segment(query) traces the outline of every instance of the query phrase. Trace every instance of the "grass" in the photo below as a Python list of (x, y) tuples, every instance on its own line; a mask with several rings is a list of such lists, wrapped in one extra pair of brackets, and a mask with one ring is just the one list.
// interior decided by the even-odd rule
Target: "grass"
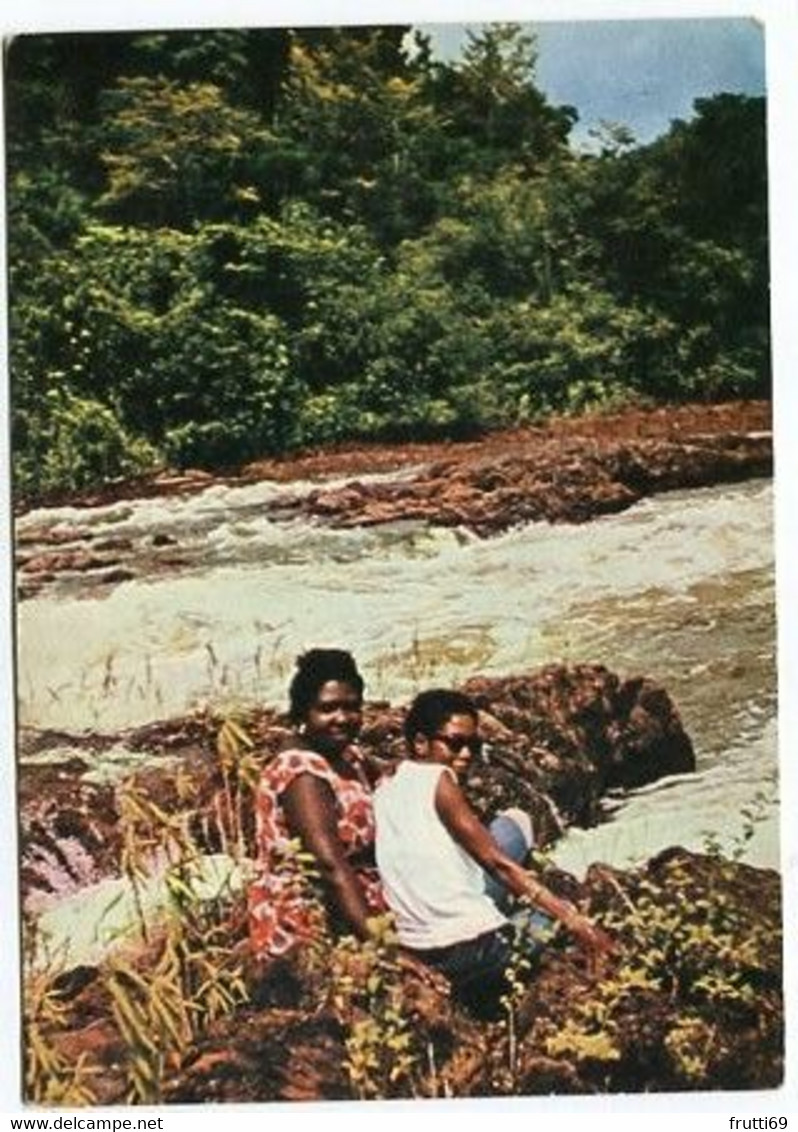
[[(334, 1022), (339, 1061), (351, 1098), (454, 1097), (484, 1091), (497, 1095), (526, 1095), (550, 1084), (554, 1091), (625, 1091), (663, 1087), (689, 1089), (767, 1084), (778, 1063), (781, 1031), (778, 924), (755, 918), (737, 886), (746, 847), (773, 800), (765, 789), (743, 810), (738, 845), (729, 859), (710, 854), (693, 867), (677, 856), (657, 869), (604, 875), (602, 902), (593, 910), (618, 943), (618, 953), (608, 969), (593, 978), (573, 973), (555, 943), (553, 974), (542, 973), (532, 984), (520, 955), (514, 963), (500, 1021), (477, 1024), (440, 999), (419, 1007), (419, 988), (403, 969), (390, 921), (377, 919), (366, 942), (334, 938), (326, 928), (312, 863), (295, 847), (309, 900), (317, 900), (319, 929), (313, 944), (304, 950), (297, 972), (302, 994), (292, 1018)], [(167, 808), (152, 797), (141, 780), (129, 779), (120, 793), (120, 869), (134, 898), (138, 946), (111, 949), (98, 978), (101, 1018), (113, 1028), (119, 1048), (115, 1099), (145, 1105), (165, 1102), (212, 1033), (222, 1049), (235, 1047), (240, 1018), (251, 1018), (254, 983), (245, 959), (247, 905), (243, 891), (223, 883), (209, 895), (200, 870), (203, 849), (195, 833), (210, 817), (179, 770), (173, 781), (175, 804)], [(115, 1071), (101, 1057), (69, 1056), (67, 1039), (77, 1024), (58, 961), (43, 964), (35, 920), (25, 923), (25, 1096), (32, 1103), (72, 1106), (93, 1105)], [(247, 863), (248, 824), (259, 763), (253, 742), (239, 719), (226, 719), (217, 730), (214, 755), (219, 781), (215, 814), (217, 840), (233, 862)], [(156, 864), (165, 870), (168, 906), (156, 916), (144, 902), (144, 887)], [(745, 1070), (746, 1035), (754, 1034), (761, 1059)], [(280, 1037), (280, 1011), (274, 1010), (274, 1033)]]

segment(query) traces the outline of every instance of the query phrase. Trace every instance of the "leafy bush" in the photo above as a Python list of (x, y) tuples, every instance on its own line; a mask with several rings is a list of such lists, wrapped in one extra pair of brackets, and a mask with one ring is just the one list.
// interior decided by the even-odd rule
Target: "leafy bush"
[(208, 467), (239, 464), (256, 456), (289, 448), (297, 439), (296, 420), (300, 388), (290, 371), (283, 327), (273, 315), (257, 315), (226, 304), (218, 304), (201, 299), (172, 311), (162, 322), (149, 373), (154, 413), (162, 424), (164, 448), (168, 459), (182, 466), (192, 463)]
[[(565, 1021), (542, 1020), (535, 1035), (549, 1055), (580, 1064), (587, 1078), (615, 1088), (640, 1088), (649, 1073), (671, 1088), (744, 1087), (762, 1079), (762, 1067), (768, 1065), (768, 1079), (778, 1073), (781, 1050), (781, 939), (778, 920), (758, 917), (746, 899), (746, 887), (759, 884), (755, 872), (746, 878), (744, 867), (719, 858), (691, 858), (675, 849), (635, 877), (628, 888), (612, 885), (616, 896), (599, 919), (617, 942), (620, 962), (571, 1009)], [(750, 1034), (757, 1034), (757, 1057), (761, 1051), (762, 1065), (751, 1065)]]
[[(18, 483), (34, 491), (73, 459), (81, 436), (90, 448), (65, 483), (85, 483), (149, 461), (138, 440), (179, 464), (228, 465), (293, 446), (364, 438), (457, 435), (563, 411), (578, 412), (646, 397), (661, 400), (767, 395), (769, 388), (767, 217), (764, 100), (724, 94), (697, 102), (695, 116), (644, 148), (617, 131), (596, 155), (567, 148), (571, 109), (551, 106), (535, 85), (535, 40), (517, 25), (492, 25), (471, 36), (459, 61), (435, 62), (422, 35), (408, 52), (404, 27), (101, 37), (20, 37), (9, 54), (9, 239), (12, 402)], [(106, 459), (64, 408), (56, 430), (52, 396), (102, 405), (118, 424), (118, 438), (104, 416)], [(42, 459), (51, 442), (62, 451)]]
[[(296, 442), (296, 414), (301, 386), (290, 374), (286, 334), (281, 321), (267, 310), (244, 309), (218, 294), (202, 237), (165, 230), (151, 232), (94, 225), (76, 241), (73, 256), (51, 256), (44, 280), (15, 310), (12, 365), (20, 395), (17, 405), (17, 435), (24, 448), (34, 429), (42, 442), (52, 433), (46, 392), (115, 406), (105, 413), (116, 417), (129, 444), (119, 442), (103, 464), (93, 447), (65, 483), (84, 486), (93, 476), (100, 480), (124, 471), (123, 451), (138, 466), (153, 447), (175, 464), (214, 466), (238, 463), (264, 453), (281, 450)], [(81, 435), (93, 446), (90, 432), (78, 433), (71, 418), (62, 420), (50, 462), (72, 462), (74, 442), (66, 453), (62, 432), (69, 427), (74, 441)]]
[(17, 491), (22, 494), (73, 491), (121, 477), (139, 474), (156, 466), (158, 459), (157, 451), (144, 440), (132, 436), (122, 425), (112, 409), (91, 398), (81, 398), (67, 391), (60, 393), (53, 390), (48, 400), (47, 411), (38, 413), (26, 436), (24, 422), (18, 422), (20, 443), (15, 449), (14, 475)]
[(613, 297), (599, 287), (583, 284), (570, 288), (547, 304), (517, 302), (496, 311), (483, 330), (495, 345), (493, 359), (487, 370), (487, 377), (529, 417), (564, 411), (571, 412), (620, 399), (623, 390), (632, 398), (647, 391), (655, 381), (668, 385), (671, 397), (678, 391), (675, 380), (678, 336), (673, 325), (653, 312), (619, 305)]

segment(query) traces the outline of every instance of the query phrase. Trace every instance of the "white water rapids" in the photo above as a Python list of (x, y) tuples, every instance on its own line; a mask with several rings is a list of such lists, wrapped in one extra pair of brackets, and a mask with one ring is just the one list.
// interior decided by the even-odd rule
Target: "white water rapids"
[[(421, 687), (458, 681), (471, 674), (515, 674), (549, 662), (599, 661), (622, 676), (645, 674), (662, 683), (672, 695), (697, 749), (698, 772), (612, 800), (616, 818), (596, 830), (570, 833), (556, 854), (563, 866), (579, 871), (592, 859), (624, 866), (675, 843), (701, 849), (709, 835), (754, 863), (779, 867), (776, 807), (759, 794), (774, 795), (776, 766), (772, 484), (761, 481), (653, 496), (621, 514), (578, 526), (533, 524), (484, 541), (461, 531), (434, 530), (416, 522), (342, 532), (307, 521), (266, 518), (264, 505), (298, 486), (213, 487), (192, 497), (137, 501), (90, 509), (63, 508), (31, 513), (17, 523), (18, 535), (59, 526), (132, 541), (134, 580), (100, 588), (89, 572), (68, 577), (18, 607), (17, 687), (20, 723), (32, 728), (109, 731), (172, 716), (208, 702), (218, 709), (256, 701), (282, 706), (295, 655), (311, 645), (339, 645), (352, 649), (367, 679), (367, 696), (402, 702)], [(173, 539), (184, 565), (168, 572), (158, 568), (157, 534)]]

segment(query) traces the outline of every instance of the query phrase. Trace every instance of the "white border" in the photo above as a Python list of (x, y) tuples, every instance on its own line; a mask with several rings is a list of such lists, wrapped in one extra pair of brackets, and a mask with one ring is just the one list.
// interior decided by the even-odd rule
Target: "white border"
[[(603, 1117), (621, 1129), (639, 1127), (638, 1116), (645, 1114), (648, 1132), (673, 1128), (674, 1119), (690, 1128), (729, 1128), (729, 1117), (752, 1118), (787, 1116), (791, 1126), (798, 1120), (795, 1029), (798, 1024), (798, 963), (795, 958), (798, 839), (794, 817), (798, 811), (797, 777), (790, 754), (798, 727), (798, 655), (792, 597), (798, 593), (795, 571), (798, 523), (795, 493), (794, 439), (798, 422), (795, 387), (798, 376), (798, 340), (793, 329), (798, 318), (798, 228), (796, 221), (798, 190), (795, 125), (798, 120), (798, 0), (502, 0), (372, 0), (269, 0), (125, 0), (112, 4), (86, 0), (14, 0), (11, 12), (6, 4), (2, 19), (3, 37), (25, 31), (94, 30), (351, 23), (463, 23), (502, 20), (534, 21), (703, 17), (755, 17), (766, 26), (770, 167), (771, 235), (777, 471), (776, 520), (780, 706), (779, 725), (782, 774), (782, 853), (785, 901), (788, 1055), (786, 1085), (776, 1092), (613, 1097), (427, 1102), (428, 1115), (500, 1113), (525, 1119), (543, 1110), (566, 1129)], [(13, 708), (10, 555), (4, 552), (0, 557), (0, 824), (4, 832), (0, 844), (0, 999), (3, 1017), (0, 1045), (0, 1113), (19, 1113), (19, 975), (17, 955), (17, 856), (13, 756)], [(166, 1129), (233, 1121), (240, 1124), (301, 1127), (305, 1122), (403, 1119), (420, 1112), (411, 1102), (379, 1105), (275, 1105), (220, 1109), (158, 1109)], [(10, 507), (8, 481), (5, 466), (0, 474), (0, 545), (7, 545)], [(6, 353), (6, 271), (0, 280), (0, 328)], [(7, 437), (7, 382), (0, 382), (0, 436)], [(92, 1110), (92, 1115), (147, 1115), (141, 1110)], [(0, 460), (7, 461), (6, 444), (0, 441)]]

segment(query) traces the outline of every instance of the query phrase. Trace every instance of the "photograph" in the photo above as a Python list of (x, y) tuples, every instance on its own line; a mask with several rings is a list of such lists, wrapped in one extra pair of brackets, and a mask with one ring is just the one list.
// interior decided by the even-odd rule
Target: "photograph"
[[(774, 109), (767, 21), (734, 9), (723, 15), (52, 24), (4, 32), (10, 749), (4, 773), (13, 810), (8, 864), (15, 895), (3, 952), (14, 952), (16, 1111), (159, 1111), (293, 1102), (717, 1098), (744, 1114), (751, 1097), (770, 1120), (787, 1118), (782, 604), (777, 603), (773, 285)], [(777, 446), (779, 482), (793, 459)]]

